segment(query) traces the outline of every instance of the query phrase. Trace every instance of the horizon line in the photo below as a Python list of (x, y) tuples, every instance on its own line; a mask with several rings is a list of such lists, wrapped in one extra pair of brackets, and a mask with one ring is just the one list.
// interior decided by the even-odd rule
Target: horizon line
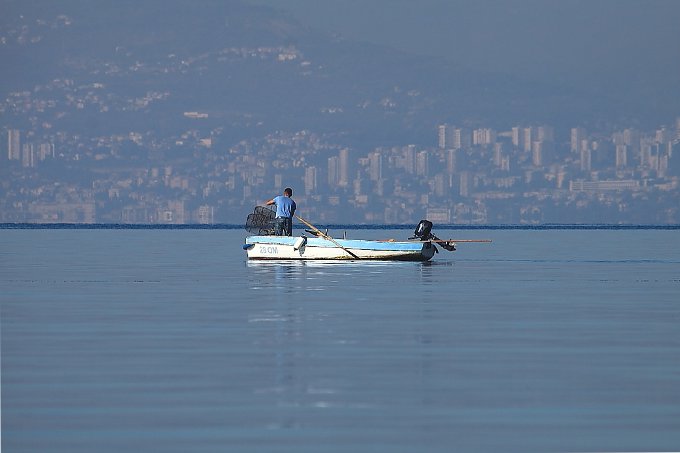
[[(649, 230), (680, 230), (680, 224), (613, 224), (603, 223), (581, 224), (562, 224), (556, 223), (534, 224), (455, 224), (447, 223), (436, 225), (438, 229), (513, 230)], [(0, 229), (135, 229), (207, 229), (222, 230), (245, 229), (243, 224), (224, 223), (202, 224), (172, 224), (138, 223), (129, 224), (115, 223), (64, 223), (60, 222), (48, 223), (14, 222), (1, 222)], [(318, 224), (317, 228), (363, 230), (370, 229), (414, 229), (414, 224), (355, 224)], [(299, 229), (303, 228), (303, 224), (294, 224)]]

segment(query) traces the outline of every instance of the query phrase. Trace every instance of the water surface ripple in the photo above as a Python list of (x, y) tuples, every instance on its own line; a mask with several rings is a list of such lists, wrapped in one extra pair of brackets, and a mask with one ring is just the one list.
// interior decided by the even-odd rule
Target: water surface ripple
[[(124, 451), (211, 452), (426, 451), (433, 452), (670, 451), (680, 446), (680, 230), (437, 230), (438, 237), (493, 238), (492, 244), (460, 244), (456, 253), (442, 251), (429, 263), (246, 262), (241, 246), (245, 234), (238, 230), (13, 229), (0, 231), (0, 289), (2, 348), (2, 446), (11, 452), (117, 452)], [(349, 238), (404, 238), (411, 232), (402, 230), (349, 230)]]

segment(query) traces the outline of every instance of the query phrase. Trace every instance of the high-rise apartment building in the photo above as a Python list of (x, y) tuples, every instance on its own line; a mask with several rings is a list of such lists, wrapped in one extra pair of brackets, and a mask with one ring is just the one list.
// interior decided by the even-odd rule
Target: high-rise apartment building
[(368, 159), (369, 157), (369, 177), (371, 181), (377, 181), (381, 179), (383, 170), (382, 165), (383, 165), (382, 158), (382, 154), (377, 151), (369, 154)]
[(416, 154), (416, 175), (425, 177), (429, 175), (429, 160), (427, 151), (421, 151)]
[(570, 149), (572, 153), (577, 153), (583, 149), (581, 147), (583, 139), (584, 141), (587, 137), (587, 133), (585, 129), (580, 127), (576, 127), (571, 129), (570, 142)]
[(495, 166), (500, 167), (502, 163), (503, 157), (503, 150), (502, 143), (495, 143), (494, 148), (493, 161)]
[(304, 186), (305, 194), (309, 195), (313, 194), (316, 190), (317, 186), (317, 170), (315, 166), (310, 166), (305, 169), (304, 180)]
[(481, 128), (473, 130), (472, 142), (474, 145), (481, 146), (487, 146), (492, 144), (496, 142), (496, 132), (489, 128)]
[(339, 178), (339, 160), (338, 156), (332, 156), (328, 158), (328, 183), (329, 187), (334, 188), (338, 186)]
[(345, 148), (340, 150), (338, 158), (338, 186), (343, 187), (348, 187), (350, 182), (350, 168), (349, 153), (349, 149)]
[(38, 155), (40, 160), (43, 161), (47, 159), (48, 157), (53, 158), (55, 157), (55, 148), (54, 144), (48, 143), (44, 143), (39, 145)]
[(15, 129), (9, 129), (8, 132), (8, 160), (21, 160), (22, 150), (21, 148), (20, 131)]
[(456, 149), (466, 148), (470, 146), (472, 142), (471, 135), (470, 131), (465, 128), (455, 128), (453, 132), (453, 148)]
[(23, 167), (35, 167), (35, 158), (34, 145), (30, 143), (22, 145), (22, 150), (21, 159)]
[(415, 163), (416, 149), (415, 145), (408, 145), (403, 148), (403, 167), (407, 173), (411, 174), (415, 173)]
[(452, 148), (455, 149), (468, 148), (473, 142), (473, 134), (469, 129), (450, 126), (445, 124), (438, 126), (438, 145), (440, 149), (448, 149)]
[(542, 167), (544, 164), (544, 154), (543, 143), (545, 142), (539, 141), (535, 141), (532, 146), (532, 162), (533, 166), (538, 167)]
[(457, 151), (452, 149), (448, 151), (446, 157), (447, 168), (447, 172), (450, 176), (456, 172), (456, 153)]
[(534, 141), (535, 133), (534, 129), (531, 127), (527, 127), (523, 129), (523, 140), (522, 138), (523, 146), (523, 150), (527, 152), (529, 152), (532, 150), (532, 146)]
[(523, 141), (524, 137), (522, 128), (518, 126), (514, 126), (516, 127), (513, 127), (511, 133), (513, 146), (518, 149), (522, 149), (523, 147)]
[(451, 148), (453, 145), (453, 134), (454, 128), (446, 124), (438, 125), (438, 147), (441, 149)]
[(459, 195), (462, 197), (467, 197), (470, 195), (471, 183), (471, 176), (469, 172), (465, 171), (460, 173), (459, 190)]
[(616, 145), (616, 168), (623, 168), (627, 167), (628, 155), (628, 148), (625, 144)]
[(542, 167), (550, 164), (554, 159), (554, 145), (552, 141), (546, 140), (536, 140), (532, 145), (532, 164), (537, 167)]
[(582, 147), (580, 151), (580, 167), (581, 171), (585, 171), (589, 172), (592, 168), (592, 153), (589, 147)]

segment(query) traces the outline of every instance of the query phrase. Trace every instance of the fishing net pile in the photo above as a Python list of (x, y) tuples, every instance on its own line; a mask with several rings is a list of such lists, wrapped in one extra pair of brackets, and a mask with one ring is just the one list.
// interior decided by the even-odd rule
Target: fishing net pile
[(266, 206), (256, 206), (253, 213), (249, 214), (247, 218), (245, 228), (249, 233), (257, 235), (275, 235), (275, 230), (274, 221), (276, 214), (274, 210)]

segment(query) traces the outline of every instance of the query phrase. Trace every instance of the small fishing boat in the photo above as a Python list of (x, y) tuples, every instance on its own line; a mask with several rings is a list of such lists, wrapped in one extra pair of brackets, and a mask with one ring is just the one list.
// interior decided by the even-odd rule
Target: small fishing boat
[(316, 259), (325, 260), (389, 260), (412, 261), (427, 261), (433, 257), (436, 249), (431, 242), (411, 241), (386, 241), (372, 240), (330, 239), (322, 237), (309, 237), (302, 235), (297, 237), (279, 236), (248, 236), (243, 247), (246, 251), (249, 259), (291, 259), (312, 260)]
[(329, 236), (327, 232), (323, 232), (307, 221), (297, 216), (295, 217), (308, 227), (303, 234), (296, 236), (274, 236), (274, 213), (270, 208), (258, 206), (253, 213), (249, 215), (246, 224), (246, 230), (256, 234), (246, 237), (243, 247), (247, 254), (248, 259), (265, 260), (386, 260), (411, 261), (429, 261), (438, 251), (437, 244), (447, 251), (455, 251), (456, 242), (491, 242), (487, 240), (441, 240), (431, 233), (432, 223), (423, 219), (415, 229), (414, 236), (405, 241), (383, 240), (340, 239)]

